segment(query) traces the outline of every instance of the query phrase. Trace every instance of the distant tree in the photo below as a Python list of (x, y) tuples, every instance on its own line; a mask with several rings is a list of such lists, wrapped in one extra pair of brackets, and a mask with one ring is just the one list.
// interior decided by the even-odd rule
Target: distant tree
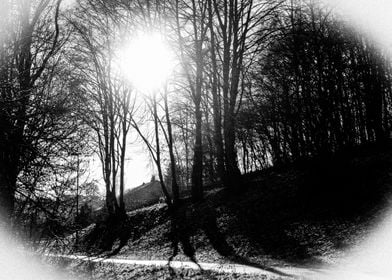
[(267, 164), (279, 164), (308, 158), (329, 156), (337, 152), (370, 142), (383, 142), (390, 128), (390, 110), (388, 106), (391, 96), (390, 62), (385, 52), (377, 47), (366, 37), (347, 25), (324, 9), (305, 2), (299, 3), (293, 1), (283, 9), (278, 18), (279, 28), (266, 50), (258, 55), (258, 66), (254, 68), (254, 86), (257, 90), (247, 97), (245, 104), (249, 110), (241, 112), (241, 137), (244, 142), (243, 146), (250, 150), (253, 158), (265, 160), (257, 154), (267, 155)]
[[(18, 234), (22, 238), (26, 238), (30, 244), (39, 244), (43, 238), (56, 238), (61, 237), (75, 230), (75, 220), (80, 212), (77, 208), (77, 204), (82, 205), (86, 202), (89, 205), (100, 205), (100, 199), (97, 195), (97, 186), (92, 182), (88, 181), (87, 174), (86, 164), (66, 159), (60, 160), (57, 157), (56, 162), (57, 166), (47, 167), (36, 173), (28, 173), (29, 177), (25, 174), (19, 177), (19, 186), (16, 196), (16, 204), (14, 217), (17, 223)], [(78, 165), (79, 171), (75, 170)], [(32, 178), (33, 174), (37, 177)], [(78, 198), (80, 203), (76, 202)]]
[(208, 13), (209, 45), (209, 67), (214, 125), (214, 140), (218, 175), (224, 182), (227, 187), (234, 187), (241, 184), (238, 180), (241, 173), (238, 166), (237, 143), (237, 115), (243, 103), (243, 96), (246, 89), (247, 69), (251, 69), (254, 62), (254, 56), (267, 44), (265, 41), (271, 33), (275, 31), (272, 27), (271, 23), (284, 1), (220, 1), (210, 0), (207, 7)]

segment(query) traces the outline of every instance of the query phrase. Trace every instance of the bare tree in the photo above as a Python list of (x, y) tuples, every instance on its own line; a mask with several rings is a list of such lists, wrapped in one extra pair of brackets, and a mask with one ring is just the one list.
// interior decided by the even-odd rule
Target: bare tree
[(203, 1), (182, 1), (176, 0), (175, 5), (176, 31), (180, 57), (188, 84), (189, 90), (194, 107), (195, 121), (195, 138), (192, 172), (192, 197), (195, 202), (203, 198), (203, 166), (202, 131), (202, 111), (201, 104), (203, 92), (203, 76), (205, 64), (204, 60), (205, 54), (203, 47), (206, 41), (207, 29), (206, 21), (207, 13), (207, 4)]
[(106, 4), (92, 1), (88, 1), (80, 4), (76, 19), (71, 20), (76, 32), (76, 37), (72, 39), (74, 43), (72, 60), (79, 77), (79, 88), (84, 100), (83, 118), (96, 135), (97, 152), (102, 164), (102, 172), (106, 189), (106, 206), (110, 217), (125, 217), (125, 207), (123, 198), (124, 194), (125, 156), (126, 156), (127, 136), (131, 126), (130, 120), (134, 109), (134, 99), (130, 88), (115, 67), (115, 60), (114, 47), (119, 38), (119, 29), (108, 13)]
[(44, 104), (45, 98), (51, 94), (47, 90), (51, 83), (56, 64), (57, 55), (65, 39), (60, 33), (60, 8), (61, 0), (53, 2), (46, 0), (39, 1), (3, 1), (2, 5), (9, 14), (2, 19), (1, 31), (0, 54), (2, 65), (0, 71), (1, 86), (0, 101), (1, 110), (0, 155), (0, 210), (5, 220), (9, 220), (14, 210), (15, 196), (17, 189), (18, 177), (23, 169), (39, 156), (39, 152), (35, 148), (34, 142), (37, 143), (46, 138), (47, 142), (61, 141), (60, 137), (51, 138), (48, 134), (51, 126), (47, 122), (48, 118), (56, 114), (61, 115), (61, 110), (43, 110), (43, 108), (49, 109), (48, 104)]
[[(327, 10), (305, 2), (290, 1), (281, 11), (278, 17), (279, 26), (266, 51), (258, 54), (258, 65), (255, 69), (254, 80), (256, 90), (247, 103), (249, 110), (241, 112), (241, 125), (247, 128), (242, 131), (244, 139), (248, 135), (247, 148), (261, 146), (251, 152), (256, 159), (258, 154), (270, 155), (268, 164), (278, 165), (283, 163), (317, 157), (325, 158), (343, 150), (351, 149), (360, 144), (376, 142), (383, 143), (390, 126), (390, 111), (387, 106), (391, 96), (390, 73), (390, 63), (384, 51), (378, 49), (365, 37), (342, 22)], [(266, 152), (260, 147), (267, 147)], [(246, 121), (252, 119), (252, 123)]]

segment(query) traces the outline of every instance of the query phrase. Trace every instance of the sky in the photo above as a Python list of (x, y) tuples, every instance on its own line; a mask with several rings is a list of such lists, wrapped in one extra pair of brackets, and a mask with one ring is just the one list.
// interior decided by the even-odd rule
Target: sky
[[(124, 178), (125, 186), (125, 191), (136, 187), (151, 180), (151, 176), (155, 173), (155, 169), (148, 152), (144, 145), (140, 140), (131, 139), (128, 141), (127, 150), (125, 164), (125, 174)], [(100, 191), (103, 195), (105, 192), (105, 188), (103, 179), (102, 174), (101, 164), (98, 156), (94, 156), (88, 160), (88, 175), (81, 180), (96, 180)], [(128, 138), (137, 138), (135, 132), (130, 131), (131, 137)]]
[(319, 0), (324, 4), (332, 8), (335, 12), (339, 14), (350, 23), (351, 23), (363, 32), (365, 32), (373, 39), (385, 47), (392, 48), (392, 0)]
[(128, 149), (129, 149), (125, 170), (126, 170), (125, 179), (125, 184), (127, 189), (133, 188), (138, 186), (145, 182), (149, 182), (154, 172), (154, 166), (146, 148), (144, 148), (144, 144), (139, 142), (129, 145)]

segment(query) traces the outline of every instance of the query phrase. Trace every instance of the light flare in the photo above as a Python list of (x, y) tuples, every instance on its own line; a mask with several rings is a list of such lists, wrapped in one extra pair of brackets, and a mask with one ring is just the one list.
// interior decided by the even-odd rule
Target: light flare
[(120, 53), (120, 65), (121, 71), (124, 75), (131, 83), (133, 87), (146, 94), (158, 89), (164, 85), (171, 75), (175, 66), (175, 62), (173, 53), (161, 34), (157, 33), (144, 33), (135, 37), (127, 43)]

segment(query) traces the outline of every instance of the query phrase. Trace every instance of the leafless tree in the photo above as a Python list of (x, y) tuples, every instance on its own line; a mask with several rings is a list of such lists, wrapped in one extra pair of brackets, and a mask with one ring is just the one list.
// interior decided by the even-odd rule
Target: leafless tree
[[(70, 112), (66, 106), (71, 105), (66, 97), (59, 94), (66, 91), (65, 83), (60, 83), (57, 75), (58, 69), (62, 69), (59, 52), (67, 38), (67, 34), (61, 26), (61, 0), (55, 1), (42, 0), (38, 1), (10, 1), (1, 2), (1, 11), (7, 13), (2, 17), (0, 48), (0, 58), (1, 62), (0, 75), (1, 90), (0, 95), (0, 128), (0, 210), (5, 220), (9, 221), (14, 210), (15, 194), (18, 190), (18, 179), (22, 172), (26, 172), (31, 163), (45, 165), (53, 158), (55, 149), (61, 153), (60, 144), (72, 134), (71, 126), (65, 125), (61, 131), (55, 129), (64, 124), (62, 117)], [(57, 86), (58, 96), (51, 91)]]
[(105, 3), (90, 1), (80, 2), (76, 18), (71, 21), (76, 31), (75, 35), (71, 58), (76, 72), (79, 77), (79, 90), (84, 99), (83, 118), (96, 135), (96, 149), (102, 164), (102, 172), (106, 189), (106, 206), (110, 217), (123, 217), (125, 213), (124, 197), (124, 189), (125, 161), (128, 133), (131, 127), (131, 117), (134, 111), (134, 98), (130, 87), (116, 69), (115, 63), (115, 44), (118, 43), (120, 30), (116, 27), (118, 23), (112, 20)]

